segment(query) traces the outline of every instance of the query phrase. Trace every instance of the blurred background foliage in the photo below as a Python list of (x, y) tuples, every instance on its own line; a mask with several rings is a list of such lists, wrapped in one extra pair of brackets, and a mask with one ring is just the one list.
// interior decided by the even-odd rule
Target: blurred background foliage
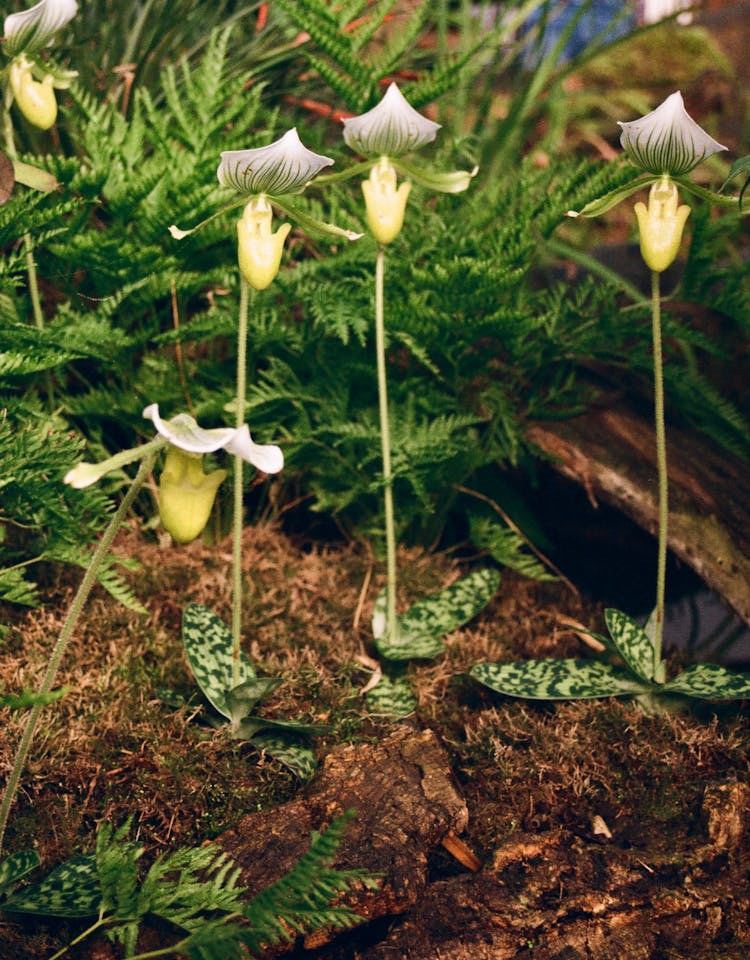
[[(296, 124), (304, 143), (333, 157), (339, 170), (356, 160), (343, 146), (340, 118), (370, 108), (394, 78), (410, 101), (443, 125), (434, 146), (419, 161), (441, 170), (480, 165), (468, 194), (438, 197), (414, 186), (405, 229), (388, 250), (386, 284), (397, 516), (406, 540), (449, 546), (470, 538), (508, 565), (529, 566), (493, 504), (538, 543), (545, 540), (524, 497), (538, 463), (524, 433), (530, 420), (571, 416), (606, 394), (625, 389), (646, 403), (651, 383), (650, 312), (642, 297), (630, 209), (618, 208), (601, 222), (566, 221), (565, 214), (633, 175), (618, 159), (617, 120), (637, 117), (679, 87), (700, 122), (737, 152), (746, 152), (746, 106), (733, 66), (706, 27), (664, 23), (640, 28), (628, 4), (566, 4), (575, 12), (562, 20), (551, 2), (470, 3), (465, 0), (273, 0), (269, 3), (81, 0), (79, 14), (54, 44), (53, 59), (80, 72), (52, 133), (33, 132), (14, 116), (16, 143), (22, 158), (54, 173), (61, 186), (48, 196), (17, 189), (0, 211), (0, 490), (0, 599), (37, 603), (36, 582), (47, 561), (81, 563), (127, 477), (110, 476), (99, 491), (70, 491), (60, 479), (78, 458), (97, 460), (149, 437), (141, 409), (156, 401), (167, 416), (187, 410), (209, 427), (231, 418), (238, 287), (233, 214), (180, 242), (169, 236), (169, 224), (190, 227), (216, 209), (216, 172), (220, 151), (263, 145)], [(314, 240), (295, 228), (279, 280), (250, 305), (248, 419), (255, 439), (283, 443), (288, 467), (272, 484), (253, 485), (246, 495), (250, 519), (278, 512), (295, 528), (380, 541), (377, 403), (371, 324), (373, 240), (346, 245)], [(669, 280), (665, 322), (668, 411), (673, 420), (693, 425), (738, 458), (748, 457), (748, 401), (744, 388), (749, 309), (747, 232), (741, 218), (694, 209), (687, 262)], [(357, 181), (309, 189), (299, 203), (316, 217), (362, 229), (361, 196)], [(24, 243), (30, 236), (42, 297), (43, 323), (34, 323)], [(699, 174), (718, 185), (729, 165), (718, 157)], [(104, 584), (128, 603), (137, 604), (113, 569)], [(156, 526), (153, 491), (138, 503), (146, 527)], [(226, 489), (209, 533), (221, 535)]]

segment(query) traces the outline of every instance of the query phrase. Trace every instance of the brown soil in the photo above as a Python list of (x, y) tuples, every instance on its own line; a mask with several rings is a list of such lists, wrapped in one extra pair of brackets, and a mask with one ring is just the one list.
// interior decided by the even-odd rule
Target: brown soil
[[(465, 675), (475, 661), (587, 654), (565, 616), (601, 630), (601, 616), (562, 584), (538, 584), (505, 572), (496, 599), (473, 624), (450, 637), (444, 657), (409, 668), (420, 706), (406, 730), (432, 732), (469, 818), (460, 840), (483, 867), (474, 874), (439, 846), (446, 832), (464, 823), (424, 832), (418, 895), (370, 923), (314, 951), (301, 945), (295, 955), (329, 960), (405, 958), (590, 958), (744, 960), (750, 947), (747, 819), (750, 815), (750, 720), (746, 708), (706, 706), (693, 713), (648, 715), (628, 700), (535, 704), (503, 699), (480, 687)], [(195, 690), (180, 645), (180, 616), (186, 602), (206, 603), (229, 622), (231, 585), (229, 545), (161, 548), (132, 531), (122, 537), (118, 548), (142, 563), (132, 582), (151, 612), (147, 618), (128, 613), (103, 593), (91, 600), (68, 651), (58, 682), (72, 687), (67, 697), (47, 710), (37, 734), (6, 840), (6, 852), (34, 845), (47, 868), (91, 846), (97, 823), (136, 817), (134, 829), (149, 854), (230, 834), (249, 815), (278, 817), (313, 798), (331, 772), (329, 763), (308, 788), (251, 747), (192, 722), (197, 708), (173, 710), (159, 698), (164, 686), (186, 695)], [(370, 676), (361, 655), (371, 653), (368, 623), (383, 568), (356, 546), (299, 545), (268, 524), (245, 531), (245, 648), (261, 673), (284, 677), (284, 685), (262, 707), (272, 715), (329, 723), (333, 732), (317, 741), (319, 756), (335, 758), (348, 743), (363, 764), (357, 745), (385, 743), (395, 725), (368, 716), (360, 691)], [(70, 583), (57, 583), (55, 603), (39, 611), (7, 613), (11, 628), (0, 648), (0, 687), (35, 687), (72, 593)], [(41, 960), (74, 936), (79, 926), (4, 917), (0, 922), (0, 956), (5, 960)], [(452, 557), (409, 550), (400, 553), (404, 603), (449, 584), (462, 572)], [(0, 719), (0, 769), (8, 771), (23, 718), (6, 712)], [(360, 862), (367, 863), (367, 840), (359, 839)]]

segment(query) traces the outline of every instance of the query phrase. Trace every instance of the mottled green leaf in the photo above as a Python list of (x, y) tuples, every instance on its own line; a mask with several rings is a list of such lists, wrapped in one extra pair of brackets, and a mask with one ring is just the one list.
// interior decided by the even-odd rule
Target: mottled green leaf
[(314, 724), (291, 720), (281, 720), (256, 716), (245, 717), (240, 723), (235, 734), (235, 739), (253, 739), (259, 731), (275, 731), (303, 736), (317, 736), (330, 732), (330, 727), (322, 724)]
[(654, 651), (652, 642), (647, 632), (621, 611), (614, 609), (606, 609), (605, 618), (613, 646), (618, 654), (634, 674), (647, 682), (651, 681), (654, 677)]
[(282, 683), (281, 679), (264, 677), (262, 678), (256, 677), (248, 680), (227, 692), (225, 700), (230, 719), (234, 723), (238, 723), (251, 714), (257, 703), (276, 689)]
[(473, 572), (448, 588), (414, 603), (410, 609), (397, 618), (397, 639), (386, 638), (386, 591), (381, 592), (376, 602), (372, 622), (373, 634), (378, 651), (386, 658), (396, 660), (419, 658), (431, 659), (441, 653), (444, 648), (441, 638), (469, 621), (484, 608), (496, 592), (500, 577), (499, 571), (488, 568), (484, 568)]
[(307, 780), (314, 773), (317, 766), (317, 760), (314, 751), (307, 746), (298, 742), (294, 738), (275, 731), (259, 733), (253, 737), (252, 744), (259, 750), (264, 750), (276, 760), (286, 766), (301, 780)]
[(471, 676), (486, 686), (505, 695), (527, 699), (587, 699), (640, 693), (650, 689), (650, 685), (640, 682), (623, 671), (605, 663), (579, 659), (542, 659), (523, 662), (503, 663), (479, 663), (471, 669)]
[(715, 664), (697, 664), (689, 667), (677, 676), (659, 687), (660, 691), (685, 695), (698, 699), (721, 700), (730, 700), (750, 698), (750, 674), (732, 670)]
[(26, 913), (64, 917), (83, 917), (92, 916), (98, 913), (102, 898), (95, 857), (91, 855), (75, 857), (54, 869), (48, 876), (38, 883), (26, 887), (3, 903), (3, 909), (12, 912)]
[(0, 892), (14, 883), (27, 873), (39, 866), (41, 860), (35, 850), (25, 849), (12, 854), (0, 862)]
[[(196, 681), (206, 697), (218, 712), (229, 719), (232, 712), (227, 703), (227, 694), (233, 688), (232, 671), (232, 635), (221, 619), (208, 607), (197, 604), (190, 604), (184, 610), (182, 626), (182, 637), (186, 655)], [(241, 652), (240, 661), (240, 682), (244, 683), (256, 679), (255, 671), (246, 656)]]
[(392, 677), (384, 674), (376, 686), (367, 691), (365, 695), (368, 712), (375, 716), (384, 716), (392, 718), (403, 718), (409, 716), (416, 710), (417, 702), (408, 680), (405, 676)]

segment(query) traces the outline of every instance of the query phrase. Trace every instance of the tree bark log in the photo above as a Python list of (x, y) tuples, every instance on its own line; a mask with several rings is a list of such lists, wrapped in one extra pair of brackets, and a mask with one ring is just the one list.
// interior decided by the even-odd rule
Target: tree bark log
[[(731, 460), (694, 434), (669, 425), (667, 429), (667, 450), (669, 477), (669, 508), (668, 547), (702, 578), (709, 588), (719, 594), (744, 622), (750, 625), (750, 487), (747, 465)], [(555, 470), (584, 487), (594, 505), (600, 499), (614, 506), (652, 534), (656, 534), (658, 521), (658, 491), (653, 427), (623, 405), (591, 410), (573, 419), (532, 424), (527, 433), (528, 440), (547, 456)]]

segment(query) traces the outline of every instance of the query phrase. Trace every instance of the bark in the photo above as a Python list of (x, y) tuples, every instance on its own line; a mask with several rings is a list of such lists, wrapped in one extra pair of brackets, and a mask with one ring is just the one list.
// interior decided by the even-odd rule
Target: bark
[[(721, 596), (745, 623), (750, 624), (750, 485), (746, 466), (731, 460), (694, 434), (667, 425), (667, 446), (669, 481), (668, 547), (697, 573), (711, 589)], [(656, 534), (658, 513), (654, 431), (650, 424), (621, 405), (603, 409), (593, 409), (571, 420), (532, 424), (527, 438), (544, 453), (561, 474), (583, 486), (593, 504), (600, 500), (610, 503), (652, 534)]]

